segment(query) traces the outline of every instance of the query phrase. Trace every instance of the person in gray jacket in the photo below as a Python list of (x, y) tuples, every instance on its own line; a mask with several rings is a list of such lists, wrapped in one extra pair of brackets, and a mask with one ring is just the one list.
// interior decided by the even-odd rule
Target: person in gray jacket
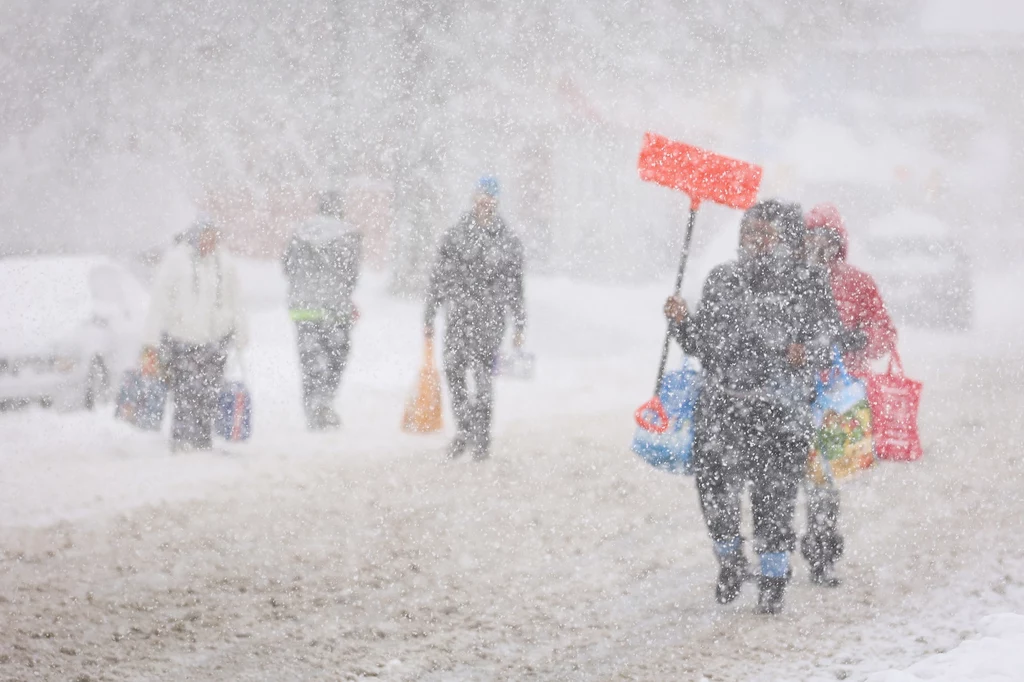
[(288, 301), (291, 318), (295, 324), (302, 375), (303, 403), (308, 427), (314, 430), (340, 427), (340, 419), (333, 407), (334, 399), (347, 363), (350, 347), (350, 332), (359, 314), (352, 297), (358, 279), (361, 253), (361, 235), (343, 222), (340, 195), (328, 190), (320, 195), (318, 214), (304, 222), (295, 232), (283, 255), (283, 264), (288, 283)]
[(832, 347), (842, 342), (842, 331), (835, 303), (823, 271), (806, 264), (803, 217), (798, 205), (769, 200), (754, 205), (742, 218), (738, 259), (716, 267), (707, 278), (698, 310), (691, 315), (681, 299), (674, 297), (666, 301), (665, 312), (684, 351), (702, 361), (705, 384), (696, 409), (693, 465), (701, 507), (720, 567), (715, 596), (720, 603), (733, 602), (749, 574), (740, 531), (740, 503), (745, 486), (750, 481), (754, 544), (760, 559), (758, 612), (779, 614), (790, 575), (790, 556), (796, 540), (793, 524), (798, 488), (805, 475), (813, 426), (811, 410), (818, 374), (830, 366)]
[[(523, 279), (524, 251), (521, 241), (508, 227), (497, 211), (499, 188), (496, 178), (487, 175), (479, 181), (472, 211), (463, 216), (444, 236), (432, 273), (426, 299), (425, 332), (428, 339), (433, 338), (435, 314), (442, 305), (446, 307), (446, 327), (444, 341), (443, 364), (457, 426), (457, 433), (449, 448), (448, 456), (454, 459), (470, 448), (475, 460), (483, 460), (489, 457), (493, 397), (492, 372), (495, 359), (505, 333), (507, 315), (511, 315), (514, 326), (513, 342), (518, 347), (522, 347), (526, 322)], [(467, 379), (473, 374), (473, 396), (469, 391)]]

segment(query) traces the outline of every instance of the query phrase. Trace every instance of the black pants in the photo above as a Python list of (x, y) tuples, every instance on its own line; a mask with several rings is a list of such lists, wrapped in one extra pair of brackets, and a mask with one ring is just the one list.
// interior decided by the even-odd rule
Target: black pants
[[(449, 389), (452, 407), (459, 433), (469, 438), (474, 447), (484, 452), (489, 451), (493, 403), (493, 376), (494, 352), (469, 352), (453, 344), (447, 343), (444, 354), (444, 369)], [(473, 379), (473, 391), (471, 396), (468, 384), (470, 374)]]
[(212, 443), (213, 421), (217, 407), (217, 396), (223, 384), (226, 357), (227, 339), (217, 343), (207, 344), (192, 344), (165, 337), (163, 342), (168, 384), (173, 396), (173, 410), (171, 438), (172, 449), (211, 449)]
[(302, 386), (304, 406), (308, 414), (322, 407), (328, 407), (332, 404), (346, 366), (350, 349), (351, 322), (296, 321), (297, 340), (302, 376)]
[(838, 530), (838, 524), (840, 500), (838, 489), (831, 485), (816, 485), (814, 481), (808, 479), (804, 487), (807, 500), (807, 533), (801, 540), (801, 552), (812, 567), (820, 567), (831, 564), (838, 560), (843, 553), (844, 541)]
[(741, 500), (747, 484), (751, 486), (750, 498), (754, 525), (754, 549), (759, 554), (788, 552), (795, 548), (794, 515), (799, 485), (804, 479), (808, 454), (809, 438), (799, 419), (795, 419), (792, 410), (759, 399), (743, 399), (705, 393), (698, 408), (694, 450), (694, 469), (701, 507), (711, 538), (717, 543), (727, 544), (740, 536)]

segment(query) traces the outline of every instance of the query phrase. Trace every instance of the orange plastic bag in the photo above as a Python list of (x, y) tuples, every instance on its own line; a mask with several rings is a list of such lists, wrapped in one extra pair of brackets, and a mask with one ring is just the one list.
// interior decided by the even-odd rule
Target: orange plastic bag
[(427, 339), (425, 347), (425, 355), (418, 382), (406, 405), (402, 423), (402, 430), (411, 433), (431, 433), (443, 429), (440, 377), (434, 359), (434, 347), (432, 339)]

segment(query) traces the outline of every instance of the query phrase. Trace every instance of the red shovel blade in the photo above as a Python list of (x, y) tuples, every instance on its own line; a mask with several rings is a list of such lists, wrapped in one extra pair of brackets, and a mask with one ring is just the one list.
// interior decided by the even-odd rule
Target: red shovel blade
[(638, 162), (638, 168), (641, 179), (682, 191), (688, 195), (695, 209), (702, 201), (707, 200), (733, 208), (748, 209), (756, 200), (763, 172), (761, 167), (711, 152), (648, 132)]
[(655, 433), (663, 433), (667, 431), (669, 427), (669, 418), (659, 397), (655, 396), (635, 411), (635, 418), (638, 426), (648, 431)]

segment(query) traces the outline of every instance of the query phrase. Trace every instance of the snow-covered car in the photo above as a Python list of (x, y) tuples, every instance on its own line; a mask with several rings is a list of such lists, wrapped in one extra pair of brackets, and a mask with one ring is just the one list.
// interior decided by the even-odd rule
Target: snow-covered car
[(148, 304), (148, 296), (136, 279), (125, 269), (106, 257), (97, 256), (0, 258), (0, 407), (34, 401), (67, 409), (92, 407), (108, 395), (112, 380), (133, 363), (138, 353), (142, 327)]
[(909, 209), (901, 208), (872, 220), (863, 234), (854, 239), (862, 244), (863, 265), (875, 277), (885, 301), (896, 321), (917, 326), (962, 330), (969, 328), (973, 317), (974, 295), (970, 263), (963, 245), (949, 226), (934, 216)]

